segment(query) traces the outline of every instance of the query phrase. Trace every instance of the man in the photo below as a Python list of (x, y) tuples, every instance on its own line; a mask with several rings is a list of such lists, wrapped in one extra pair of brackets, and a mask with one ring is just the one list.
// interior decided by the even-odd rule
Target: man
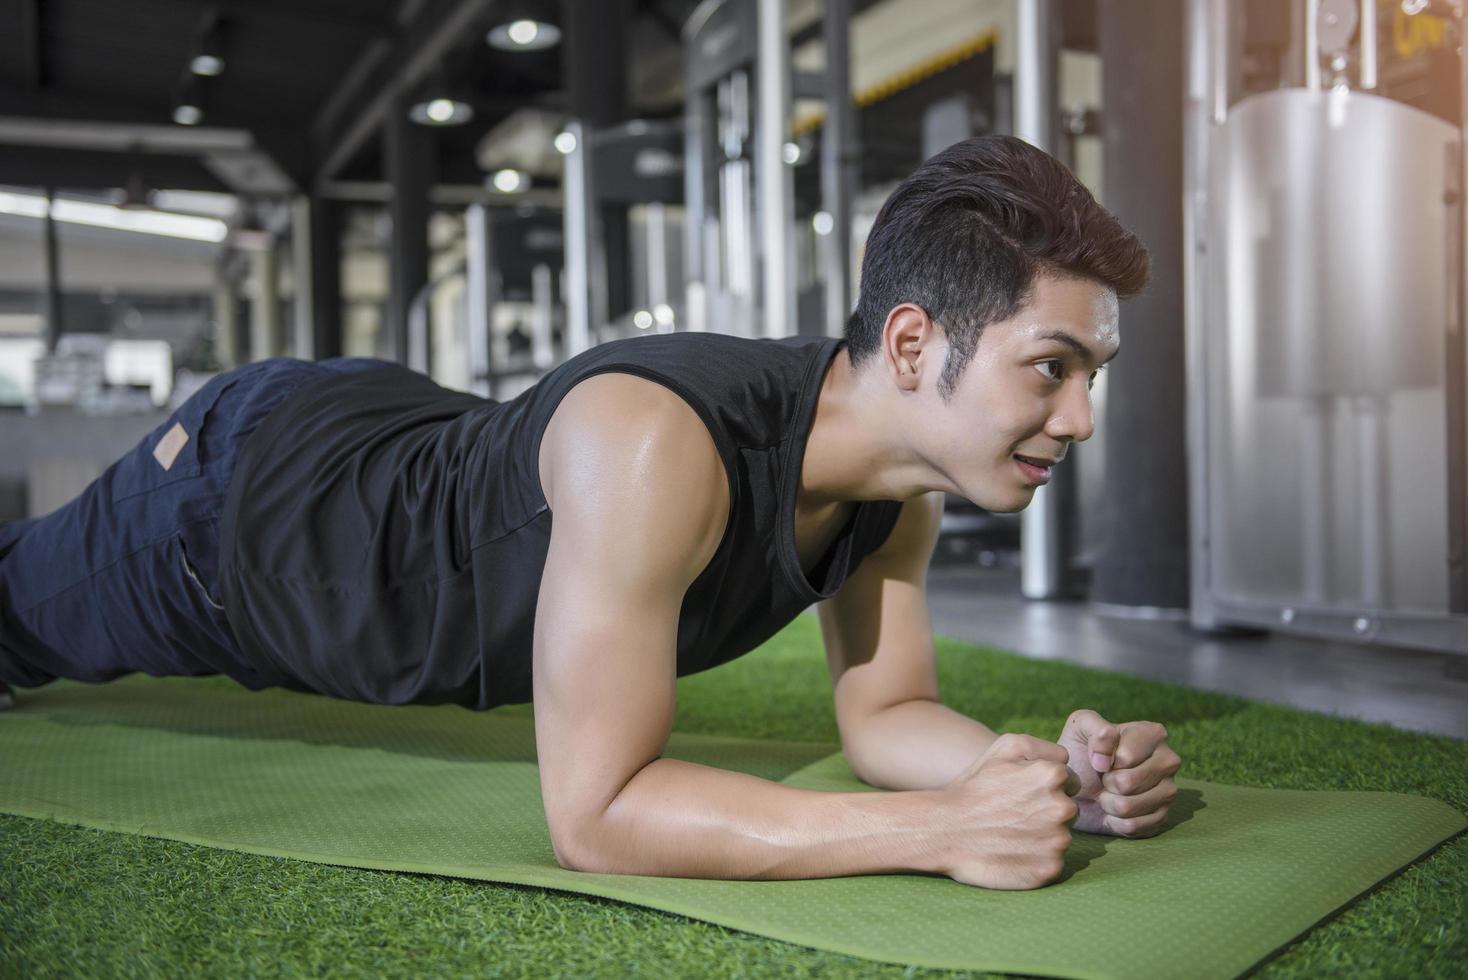
[[(544, 806), (557, 859), (567, 868), (601, 872), (731, 878), (803, 878), (916, 869), (994, 888), (1034, 888), (1058, 877), (1071, 828), (1129, 836), (1153, 835), (1165, 821), (1178, 763), (1161, 726), (1074, 712), (1057, 742), (996, 732), (940, 705), (923, 588), (946, 491), (998, 512), (1023, 509), (1071, 444), (1093, 433), (1089, 385), (1118, 348), (1117, 299), (1144, 285), (1147, 253), (1058, 162), (1017, 139), (966, 140), (929, 160), (897, 188), (876, 219), (864, 255), (861, 297), (844, 339), (757, 341), (705, 334), (656, 335), (603, 345), (566, 362), (517, 399), (501, 404), (447, 391), (404, 369), (371, 360), (265, 361), (219, 377), (74, 502), (52, 516), (0, 529), (0, 679), (31, 686), (61, 676), (100, 681), (137, 669), (156, 674), (225, 673), (254, 688), (277, 685), (377, 703), (456, 703), (475, 708), (533, 699)], [(810, 604), (818, 604), (843, 749), (855, 773), (890, 794), (823, 794), (661, 756), (674, 713), (675, 679), (751, 651)]]

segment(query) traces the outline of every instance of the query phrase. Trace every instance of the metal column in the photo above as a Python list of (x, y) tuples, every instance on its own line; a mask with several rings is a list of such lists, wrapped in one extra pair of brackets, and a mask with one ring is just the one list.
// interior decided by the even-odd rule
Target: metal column
[(1223, 115), (1218, 71), (1223, 68), (1213, 50), (1212, 36), (1222, 29), (1218, 42), (1227, 47), (1227, 17), (1219, 0), (1189, 0), (1186, 13), (1187, 61), (1184, 118), (1184, 253), (1183, 274), (1190, 515), (1190, 608), (1193, 627), (1213, 630), (1219, 623), (1212, 599), (1210, 565), (1210, 522), (1207, 438), (1207, 369), (1203, 354), (1207, 309), (1206, 245), (1209, 235), (1207, 189), (1211, 130)]
[(311, 260), (315, 228), (312, 227), (309, 196), (298, 196), (291, 202), (291, 242), (293, 294), (292, 315), (292, 351), (295, 357), (311, 360), (316, 359), (314, 338), (312, 334), (312, 311), (314, 288), (311, 273)]
[(44, 239), (46, 282), (46, 341), (48, 354), (54, 355), (64, 330), (63, 319), (63, 299), (60, 285), (59, 248), (55, 221), (52, 213), (55, 200), (55, 189), (48, 187), (46, 191), (46, 211), (44, 223)]
[(1104, 155), (1105, 199), (1111, 212), (1148, 245), (1153, 279), (1145, 292), (1123, 304), (1123, 343), (1127, 352), (1111, 366), (1106, 423), (1117, 436), (1106, 441), (1107, 497), (1103, 512), (1103, 541), (1097, 557), (1091, 598), (1099, 607), (1166, 618), (1182, 618), (1189, 602), (1186, 406), (1184, 386), (1178, 380), (1185, 376), (1183, 273), (1183, 45), (1185, 41), (1183, 10), (1174, 0), (1102, 0), (1098, 24), (1105, 98)]
[(598, 215), (593, 206), (592, 178), (587, 145), (588, 128), (573, 120), (565, 129), (574, 137), (576, 147), (564, 158), (564, 197), (563, 212), (565, 235), (566, 317), (565, 355), (568, 359), (590, 347), (593, 325), (606, 323), (605, 291), (597, 288), (593, 280), (594, 270), (604, 267), (596, 260), (601, 253)]
[(470, 385), (471, 392), (482, 397), (491, 398), (493, 390), (491, 375), (490, 338), (490, 319), (493, 301), (490, 271), (489, 220), (488, 208), (480, 203), (469, 207), (466, 212), (466, 284), (465, 295)]
[(823, 210), (831, 217), (830, 233), (824, 237), (825, 313), (826, 334), (833, 337), (843, 337), (847, 320), (853, 306), (851, 264), (851, 211), (857, 174), (857, 152), (854, 145), (855, 109), (851, 93), (849, 44), (851, 0), (826, 0), (824, 28), (826, 53), (825, 88), (827, 106), (821, 145), (821, 185)]
[(216, 282), (213, 294), (214, 344), (216, 360), (223, 370), (232, 369), (240, 364), (237, 298), (233, 283), (220, 276)]
[(252, 294), (251, 299), (250, 344), (249, 358), (252, 362), (280, 355), (283, 351), (283, 330), (278, 283), (278, 263), (277, 246), (273, 241), (268, 245), (250, 254)]
[[(587, 340), (589, 346), (590, 330), (600, 329), (610, 318), (622, 315), (630, 308), (630, 254), (627, 206), (598, 202), (591, 178), (595, 171), (595, 137), (598, 130), (625, 122), (628, 116), (627, 73), (628, 25), (633, 20), (628, 0), (562, 0), (561, 7), (565, 36), (563, 55), (565, 82), (571, 116), (582, 125), (577, 133), (576, 161), (566, 158), (568, 184), (573, 164), (582, 168), (582, 188), (590, 232), (586, 236), (590, 261), (588, 272), (590, 287), (603, 298), (590, 304)], [(567, 230), (568, 251), (570, 246), (570, 226)]]
[(295, 304), (295, 355), (307, 359), (323, 359), (342, 355), (342, 322), (340, 276), (340, 229), (338, 223), (338, 205), (315, 194), (298, 197), (292, 208), (292, 235), (294, 254)]
[(427, 229), (430, 212), (428, 193), (436, 168), (434, 137), (428, 130), (411, 122), (408, 117), (408, 100), (400, 95), (392, 101), (384, 128), (384, 160), (391, 191), (389, 210), (392, 220), (389, 266), (390, 287), (386, 327), (391, 357), (400, 363), (407, 362), (410, 307), (413, 299), (428, 281), (429, 255)]
[[(1060, 34), (1060, 6), (1057, 0), (1017, 0), (1015, 63), (1015, 135), (1048, 152), (1055, 150), (1058, 109), (1057, 87)], [(1022, 595), (1032, 599), (1062, 598), (1070, 592), (1066, 563), (1069, 552), (1067, 506), (1074, 495), (1077, 466), (1073, 451), (1068, 466), (1055, 468), (1051, 484), (1037, 488), (1034, 497), (1022, 515), (1021, 532), (1022, 558)]]
[(777, 339), (794, 333), (795, 288), (791, 258), (793, 254), (793, 175), (782, 157), (787, 138), (790, 107), (790, 46), (785, 21), (785, 0), (758, 0), (757, 39), (758, 46), (757, 77), (756, 187), (760, 230), (763, 336)]

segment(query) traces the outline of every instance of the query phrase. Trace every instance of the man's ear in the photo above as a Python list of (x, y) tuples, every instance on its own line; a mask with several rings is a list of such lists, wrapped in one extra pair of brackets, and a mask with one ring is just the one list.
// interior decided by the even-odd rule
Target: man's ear
[(882, 334), (884, 360), (895, 382), (904, 390), (916, 390), (923, 369), (932, 362), (933, 352), (929, 349), (936, 338), (937, 328), (925, 310), (915, 304), (907, 303), (893, 308), (889, 313)]

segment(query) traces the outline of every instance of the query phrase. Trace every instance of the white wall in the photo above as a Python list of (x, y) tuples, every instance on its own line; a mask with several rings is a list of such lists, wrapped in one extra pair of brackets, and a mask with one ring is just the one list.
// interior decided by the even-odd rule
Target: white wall
[[(58, 223), (58, 255), (63, 290), (90, 291), (112, 288), (129, 293), (179, 294), (211, 291), (214, 280), (214, 265), (219, 249), (217, 245), (139, 233)], [(0, 214), (0, 289), (45, 289), (44, 223), (37, 219)]]

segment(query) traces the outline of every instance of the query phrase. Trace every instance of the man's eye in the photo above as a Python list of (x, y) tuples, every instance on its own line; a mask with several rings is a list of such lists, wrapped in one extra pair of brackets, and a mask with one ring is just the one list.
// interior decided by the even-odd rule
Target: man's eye
[[(1061, 362), (1057, 360), (1048, 360), (1037, 363), (1036, 367), (1042, 371), (1050, 380), (1059, 381), (1063, 374), (1063, 366)], [(1047, 366), (1052, 366), (1056, 369), (1053, 374), (1047, 369)]]

